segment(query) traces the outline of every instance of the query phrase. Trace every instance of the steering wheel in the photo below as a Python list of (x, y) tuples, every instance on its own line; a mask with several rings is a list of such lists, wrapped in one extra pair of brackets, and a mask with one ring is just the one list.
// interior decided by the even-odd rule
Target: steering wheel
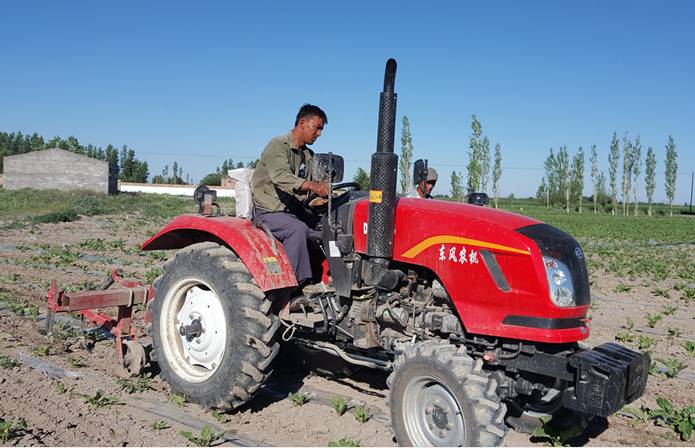
[(361, 187), (359, 183), (355, 182), (343, 182), (345, 183), (341, 183), (333, 185), (333, 190), (348, 188), (354, 190), (360, 191)]
[[(339, 183), (332, 186), (333, 191), (340, 189), (361, 190), (360, 184), (356, 182), (346, 182), (342, 183)], [(316, 193), (310, 192), (305, 201), (305, 205), (311, 207), (310, 203), (320, 197), (315, 194)], [(339, 197), (344, 195), (348, 193), (349, 191), (341, 194)], [(317, 207), (323, 207), (325, 204), (322, 205)]]

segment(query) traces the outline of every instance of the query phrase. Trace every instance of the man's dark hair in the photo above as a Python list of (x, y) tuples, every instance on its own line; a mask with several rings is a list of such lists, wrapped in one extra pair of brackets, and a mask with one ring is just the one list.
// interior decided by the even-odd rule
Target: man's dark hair
[(325, 125), (328, 123), (326, 113), (321, 109), (317, 106), (313, 105), (307, 103), (307, 104), (302, 105), (297, 114), (295, 122), (295, 126), (297, 126), (299, 122), (302, 118), (307, 118), (313, 116), (315, 116), (323, 119)]

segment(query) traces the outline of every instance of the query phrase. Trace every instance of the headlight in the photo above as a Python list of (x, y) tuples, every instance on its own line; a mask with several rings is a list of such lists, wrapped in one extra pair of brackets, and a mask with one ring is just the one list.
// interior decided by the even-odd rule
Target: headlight
[(544, 256), (543, 261), (546, 272), (547, 279), (549, 287), (550, 298), (554, 304), (560, 307), (567, 307), (576, 306), (574, 290), (569, 269), (563, 262), (551, 257)]

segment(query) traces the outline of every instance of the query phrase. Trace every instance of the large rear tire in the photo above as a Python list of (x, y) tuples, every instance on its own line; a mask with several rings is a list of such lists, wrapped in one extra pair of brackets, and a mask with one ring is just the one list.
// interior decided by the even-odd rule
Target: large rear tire
[(501, 443), (506, 431), (504, 420), (506, 408), (496, 395), (497, 382), (482, 370), (482, 360), (475, 361), (466, 354), (465, 348), (455, 346), (443, 341), (432, 340), (416, 344), (395, 359), (393, 372), (387, 380), (390, 390), (391, 421), (397, 442), (402, 446), (496, 446)]
[(250, 400), (271, 374), (271, 363), (279, 351), (279, 344), (273, 340), (280, 323), (279, 319), (270, 312), (271, 303), (233, 252), (227, 248), (213, 242), (204, 242), (189, 246), (179, 251), (174, 258), (166, 263), (162, 276), (155, 280), (156, 298), (151, 304), (153, 314), (152, 333), (155, 354), (163, 377), (177, 394), (184, 395), (188, 401), (208, 407), (227, 409), (235, 408)]

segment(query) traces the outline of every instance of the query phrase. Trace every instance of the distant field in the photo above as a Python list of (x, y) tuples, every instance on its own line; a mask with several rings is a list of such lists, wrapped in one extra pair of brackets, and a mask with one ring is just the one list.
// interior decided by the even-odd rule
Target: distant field
[(672, 217), (666, 216), (634, 216), (612, 215), (603, 213), (593, 214), (590, 210), (567, 213), (563, 210), (551, 208), (529, 202), (517, 205), (503, 207), (509, 211), (524, 214), (551, 224), (565, 231), (576, 238), (581, 244), (588, 256), (590, 271), (611, 273), (631, 281), (644, 278), (655, 281), (685, 282), (691, 292), (695, 286), (695, 217), (677, 214)]

